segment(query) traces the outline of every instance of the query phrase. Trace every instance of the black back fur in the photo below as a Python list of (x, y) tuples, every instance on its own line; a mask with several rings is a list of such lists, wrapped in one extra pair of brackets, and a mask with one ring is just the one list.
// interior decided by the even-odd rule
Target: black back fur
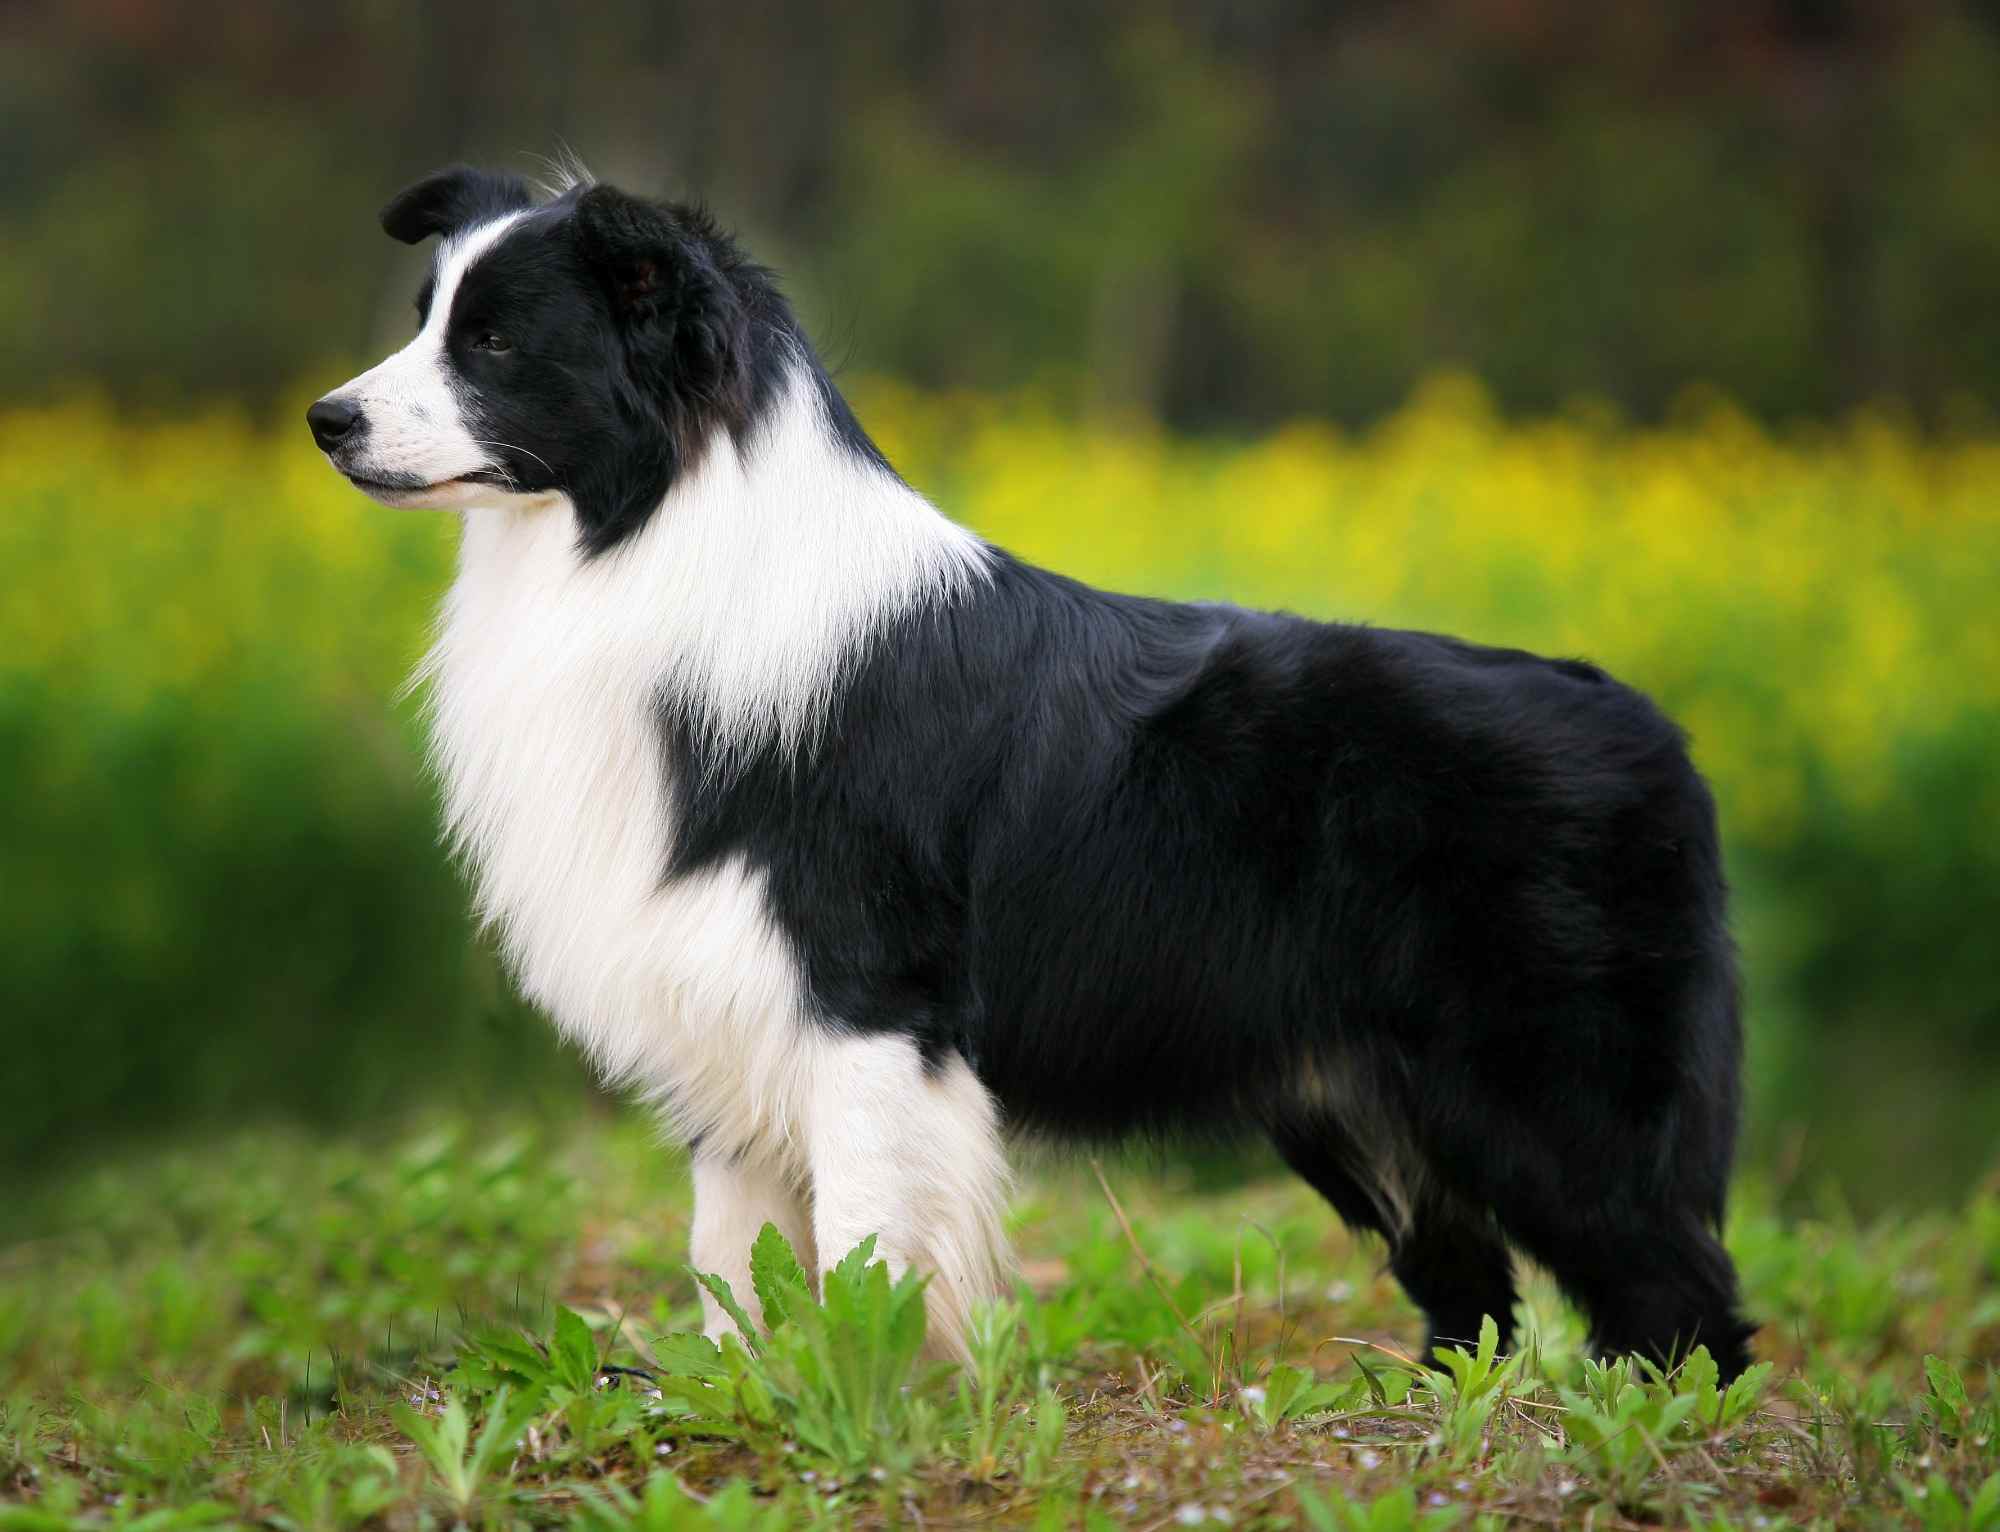
[[(1713, 805), (1674, 728), (1646, 699), (1590, 666), (1436, 637), (1107, 595), (1011, 560), (987, 590), (885, 635), (846, 690), (817, 757), (802, 769), (771, 751), (731, 776), (725, 763), (678, 772), (676, 873), (742, 854), (760, 867), (828, 1025), (908, 1031), (935, 1055), (962, 1053), (1018, 1126), (1064, 1138), (1259, 1130), (1352, 1222), (1388, 1236), (1395, 1268), (1442, 1338), (1471, 1339), (1484, 1312), (1510, 1323), (1514, 1299), (1506, 1242), (1545, 1261), (1592, 1315), (1602, 1344), (1662, 1356), (1705, 1342), (1731, 1372), (1746, 1361), (1732, 1273), (1716, 1239), (1736, 1133), (1740, 1036)], [(672, 759), (700, 761), (701, 734), (663, 713)]]

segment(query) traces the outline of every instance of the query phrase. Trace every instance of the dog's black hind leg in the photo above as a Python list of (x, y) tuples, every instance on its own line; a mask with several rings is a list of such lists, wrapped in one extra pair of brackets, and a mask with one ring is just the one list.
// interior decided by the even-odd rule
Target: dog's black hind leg
[(1754, 1331), (1739, 1312), (1736, 1273), (1715, 1231), (1722, 1207), (1722, 1158), (1666, 1136), (1679, 1117), (1668, 1113), (1650, 1134), (1633, 1127), (1599, 1137), (1593, 1152), (1552, 1142), (1525, 1122), (1488, 1121), (1484, 1154), (1442, 1160), (1460, 1173), (1459, 1195), (1491, 1208), (1509, 1242), (1546, 1268), (1589, 1321), (1594, 1355), (1634, 1353), (1669, 1367), (1705, 1344), (1727, 1380), (1749, 1363), (1747, 1343)]
[(1426, 1313), (1427, 1333), (1421, 1359), (1428, 1364), (1437, 1345), (1476, 1346), (1482, 1318), (1490, 1314), (1498, 1326), (1502, 1352), (1511, 1348), (1516, 1292), (1509, 1252), (1490, 1220), (1467, 1214), (1434, 1197), (1422, 1198), (1405, 1212), (1365, 1185), (1349, 1167), (1364, 1163), (1350, 1137), (1337, 1124), (1321, 1121), (1310, 1124), (1288, 1124), (1273, 1132), (1273, 1142), (1289, 1166), (1320, 1193), (1350, 1227), (1381, 1234), (1390, 1244), (1390, 1268), (1410, 1299)]
[(1409, 1233), (1394, 1242), (1391, 1268), (1409, 1296), (1425, 1310), (1429, 1324), (1422, 1361), (1430, 1365), (1436, 1347), (1457, 1345), (1476, 1350), (1482, 1319), (1489, 1315), (1495, 1320), (1502, 1354), (1512, 1351), (1517, 1294), (1509, 1252), (1489, 1221), (1464, 1215), (1434, 1204), (1417, 1208)]
[(1599, 1355), (1636, 1354), (1668, 1368), (1678, 1364), (1697, 1346), (1707, 1346), (1724, 1379), (1734, 1379), (1750, 1362), (1747, 1343), (1754, 1330), (1738, 1312), (1736, 1276), (1726, 1251), (1698, 1215), (1668, 1213), (1611, 1229), (1582, 1226), (1557, 1232), (1537, 1230), (1529, 1247), (1590, 1320), (1592, 1352)]
[(1373, 1195), (1348, 1168), (1359, 1162), (1359, 1149), (1338, 1125), (1328, 1121), (1284, 1122), (1271, 1131), (1272, 1142), (1288, 1166), (1319, 1193), (1349, 1227), (1388, 1238), (1390, 1230)]

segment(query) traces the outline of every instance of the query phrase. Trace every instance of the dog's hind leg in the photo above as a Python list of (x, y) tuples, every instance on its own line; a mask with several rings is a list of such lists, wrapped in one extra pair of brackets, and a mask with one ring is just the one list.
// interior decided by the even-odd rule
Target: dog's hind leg
[(814, 1238), (822, 1271), (836, 1264), (871, 1233), (893, 1274), (913, 1267), (931, 1276), (926, 1296), (931, 1350), (939, 1354), (964, 1358), (966, 1322), (973, 1304), (1000, 1294), (1007, 1257), (1002, 1221), (1007, 1184), (1006, 1160), (993, 1101), (961, 1057), (954, 1053), (928, 1064), (910, 1038), (890, 1033), (833, 1039), (822, 1047), (805, 1112), (806, 1150), (811, 1170)]
[(1545, 1267), (1589, 1319), (1596, 1354), (1637, 1354), (1671, 1366), (1698, 1345), (1707, 1346), (1726, 1379), (1745, 1368), (1752, 1329), (1739, 1312), (1736, 1274), (1718, 1236), (1727, 1141), (1683, 1128), (1695, 1112), (1656, 1108), (1652, 1123), (1610, 1120), (1610, 1128), (1587, 1141), (1552, 1136), (1544, 1117), (1487, 1118), (1477, 1156), (1464, 1143), (1447, 1161), (1461, 1179), (1458, 1194), (1490, 1207), (1511, 1243)]
[(1707, 1346), (1724, 1379), (1732, 1379), (1749, 1364), (1748, 1340), (1755, 1331), (1738, 1310), (1736, 1275), (1728, 1254), (1697, 1211), (1634, 1205), (1616, 1213), (1559, 1225), (1544, 1214), (1522, 1223), (1517, 1235), (1528, 1252), (1545, 1265), (1590, 1321), (1592, 1351), (1600, 1355), (1637, 1354), (1671, 1368), (1697, 1346)]
[[(1620, 1066), (1579, 1073), (1553, 1053), (1527, 1058), (1517, 1095), (1494, 1103), (1483, 1116), (1434, 1117), (1432, 1132), (1450, 1126), (1436, 1163), (1453, 1167), (1462, 1194), (1491, 1208), (1514, 1245), (1546, 1267), (1587, 1316), (1598, 1353), (1633, 1353), (1668, 1366), (1705, 1344), (1726, 1379), (1744, 1370), (1753, 1328), (1739, 1311), (1736, 1273), (1719, 1237), (1735, 1136), (1737, 1043), (1732, 982), (1720, 960), (1707, 973), (1696, 971), (1679, 996), (1669, 990), (1642, 1010), (1610, 1013), (1610, 1020), (1583, 1011), (1555, 1035), (1600, 1040), (1600, 1052)], [(1634, 1039), (1673, 1043), (1648, 1057)], [(1531, 1030), (1521, 1025), (1510, 1033), (1509, 1050), (1519, 1060), (1518, 1038)]]
[(1373, 1167), (1365, 1152), (1343, 1128), (1326, 1118), (1317, 1118), (1309, 1123), (1287, 1123), (1272, 1133), (1274, 1143), (1290, 1167), (1318, 1191), (1350, 1227), (1383, 1234), (1390, 1248), (1390, 1268), (1411, 1300), (1426, 1313), (1427, 1335), (1421, 1360), (1427, 1362), (1437, 1345), (1476, 1345), (1482, 1318), (1491, 1314), (1498, 1328), (1503, 1352), (1511, 1343), (1516, 1292), (1509, 1253), (1491, 1220), (1463, 1211), (1422, 1185), (1408, 1186), (1393, 1166)]
[(1395, 1243), (1390, 1267), (1409, 1296), (1426, 1311), (1428, 1329), (1422, 1361), (1429, 1365), (1436, 1347), (1457, 1345), (1476, 1350), (1482, 1319), (1490, 1315), (1496, 1323), (1502, 1353), (1512, 1350), (1517, 1292), (1509, 1252), (1490, 1221), (1434, 1203), (1420, 1205), (1408, 1233)]

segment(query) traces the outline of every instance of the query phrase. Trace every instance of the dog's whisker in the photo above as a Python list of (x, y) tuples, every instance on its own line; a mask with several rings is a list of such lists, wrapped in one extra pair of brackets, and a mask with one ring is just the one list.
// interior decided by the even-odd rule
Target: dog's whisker
[[(501, 448), (520, 453), (537, 461), (547, 471), (553, 474), (553, 470), (546, 460), (529, 449), (511, 443), (471, 438), (476, 445)], [(506, 473), (504, 469), (497, 470)]]

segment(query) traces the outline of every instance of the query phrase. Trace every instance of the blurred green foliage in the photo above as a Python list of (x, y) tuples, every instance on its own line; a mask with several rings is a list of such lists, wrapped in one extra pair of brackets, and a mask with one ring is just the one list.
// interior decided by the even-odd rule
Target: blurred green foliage
[(1941, 420), (2000, 399), (2000, 197), (2000, 13), (1979, 0), (1712, 0), (1608, 7), (1591, 0), (1418, 0), (1392, 6), (1307, 6), (1279, 0), (940, 7), (918, 0), (733, 7), (607, 0), (584, 19), (549, 0), (397, 7), (357, 0), (303, 7), (130, 1), (10, 8), (1, 63), (0, 243), (0, 396), (39, 398), (52, 380), (94, 376), (128, 398), (272, 397), (297, 377), (302, 356), (369, 353), (407, 320), (406, 255), (380, 236), (371, 212), (405, 181), (455, 158), (528, 168), (563, 142), (635, 189), (702, 194), (785, 270), (836, 356), (933, 387), (1045, 385), (1065, 398), (1201, 427), (1266, 425), (1302, 414), (1356, 421), (1384, 413), (1441, 364), (1477, 372), (1509, 410), (1546, 410), (1582, 393), (1654, 418), (1687, 382), (1708, 381), (1768, 419), (1894, 396)]
[[(961, 519), (1022, 554), (1107, 585), (1438, 629), (1595, 659), (1656, 694), (1687, 726), (1722, 803), (1751, 995), (1753, 1145), (1805, 1188), (1834, 1173), (1863, 1201), (1952, 1192), (1991, 1163), (2000, 1084), (1990, 933), (2000, 928), (1999, 633), (1990, 614), (2000, 547), (2000, 447), (1983, 438), (1928, 442), (1885, 418), (1780, 439), (1720, 404), (1692, 402), (1669, 427), (1636, 430), (1590, 414), (1505, 426), (1475, 385), (1444, 379), (1365, 436), (1307, 424), (1238, 445), (1076, 423), (1031, 399), (929, 394), (882, 381), (853, 389), (862, 414), (906, 473)], [(0, 914), (10, 939), (0, 990), (11, 1067), (0, 1078), (0, 1162), (23, 1164), (135, 1127), (209, 1122), (264, 1110), (346, 1120), (420, 1093), (476, 1099), (509, 1083), (575, 1096), (581, 1076), (516, 1001), (465, 917), (467, 897), (439, 849), (410, 712), (391, 705), (450, 569), (453, 521), (372, 508), (324, 468), (302, 430), (268, 434), (225, 412), (184, 424), (135, 425), (89, 404), (0, 415), (0, 555), (12, 587), (0, 615), (0, 790), (17, 809), (0, 857)]]
[(0, 1164), (51, 1166), (66, 1151), (159, 1127), (213, 1126), (263, 1109), (347, 1121), (407, 1099), (410, 1084), (472, 1100), (504, 1078), (533, 1083), (564, 1057), (475, 942), (461, 886), (435, 845), (433, 805), (416, 768), (416, 737), (390, 704), (449, 560), (448, 527), (419, 518), (371, 520), (321, 482), (325, 469), (228, 419), (129, 432), (91, 409), (0, 420), (0, 543), (9, 567), (0, 631), (0, 788), (12, 808), (0, 861), (0, 1019), (12, 1058), (0, 1077)]

